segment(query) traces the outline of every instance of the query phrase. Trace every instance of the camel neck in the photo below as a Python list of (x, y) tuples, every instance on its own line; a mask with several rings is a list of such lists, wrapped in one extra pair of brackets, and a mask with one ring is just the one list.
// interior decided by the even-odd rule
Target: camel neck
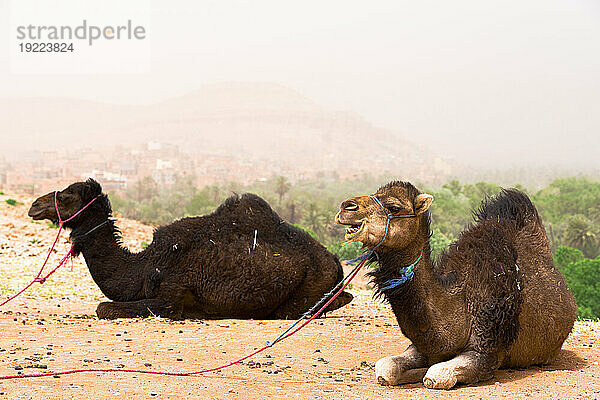
[[(416, 242), (404, 249), (395, 251), (388, 249), (380, 254), (379, 266), (371, 275), (380, 295), (384, 296), (391, 306), (400, 327), (405, 335), (420, 347), (424, 343), (433, 338), (424, 335), (438, 317), (431, 308), (432, 304), (447, 304), (449, 295), (437, 277), (430, 258), (429, 238)], [(389, 283), (399, 279), (399, 273), (414, 262), (418, 260), (414, 266), (412, 278), (390, 288), (386, 289)], [(419, 260), (419, 256), (421, 251), (423, 252)]]
[[(382, 246), (375, 251), (379, 260), (380, 270), (390, 273), (392, 273), (415, 262), (418, 258), (422, 258), (422, 261), (426, 261), (426, 265), (430, 266), (431, 262), (429, 256), (430, 251), (429, 234), (429, 225), (423, 222), (420, 227), (420, 232), (415, 239), (403, 248), (394, 248)], [(419, 265), (424, 265), (420, 261)], [(423, 257), (419, 256), (423, 253)]]
[(401, 288), (397, 287), (400, 291), (405, 292), (413, 286), (409, 285), (414, 273), (414, 277), (427, 278), (431, 277), (432, 267), (430, 257), (429, 241), (425, 239), (425, 242), (416, 241), (405, 248), (401, 250), (396, 250), (385, 248), (377, 252), (378, 268), (370, 274), (374, 277), (374, 282), (382, 294), (389, 298), (391, 292), (396, 292), (396, 290), (388, 291), (383, 289), (388, 282), (399, 278), (407, 269), (411, 269), (411, 279), (407, 279)]
[(138, 255), (132, 253), (121, 245), (121, 239), (120, 234), (113, 221), (107, 217), (98, 217), (87, 219), (72, 230), (71, 237), (73, 241), (75, 254), (82, 253), (93, 279), (105, 296), (114, 301), (130, 301), (138, 298), (142, 287), (142, 274), (137, 261)]

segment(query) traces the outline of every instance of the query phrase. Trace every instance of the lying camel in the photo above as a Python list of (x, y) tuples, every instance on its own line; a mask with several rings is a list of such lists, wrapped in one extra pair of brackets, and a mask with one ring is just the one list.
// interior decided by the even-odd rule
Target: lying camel
[[(100, 303), (96, 311), (99, 318), (128, 318), (155, 315), (176, 319), (183, 318), (245, 318), (262, 319), (297, 318), (307, 311), (343, 279), (343, 271), (338, 259), (305, 232), (284, 222), (262, 198), (252, 194), (230, 197), (213, 213), (205, 216), (181, 219), (171, 224), (156, 229), (152, 243), (140, 253), (132, 253), (121, 245), (121, 236), (113, 221), (110, 201), (96, 181), (91, 180), (75, 183), (56, 194), (57, 206), (63, 221), (73, 216), (87, 204), (92, 203), (78, 215), (63, 225), (70, 230), (75, 255), (83, 254), (92, 277), (103, 293), (112, 301)], [(56, 223), (59, 219), (55, 206), (55, 192), (37, 198), (29, 211), (29, 216), (36, 220), (48, 219)], [(344, 292), (325, 311), (332, 311), (349, 303), (353, 299), (351, 294)]]
[(576, 305), (561, 273), (556, 269), (542, 221), (531, 201), (525, 194), (516, 190), (504, 190), (497, 196), (484, 202), (475, 215), (475, 222), (433, 263), (430, 257), (430, 218), (428, 210), (433, 200), (432, 196), (421, 192), (408, 182), (394, 181), (380, 188), (374, 196), (355, 197), (342, 202), (336, 221), (347, 226), (346, 239), (359, 242), (373, 250), (370, 259), (380, 265), (371, 274), (377, 290), (390, 304), (403, 334), (413, 342), (402, 354), (381, 359), (376, 363), (375, 371), (378, 382), (385, 385), (396, 385), (422, 381), (427, 388), (449, 389), (458, 383), (467, 384), (490, 379), (497, 368), (518, 368), (549, 363), (557, 354), (572, 328), (576, 317)]

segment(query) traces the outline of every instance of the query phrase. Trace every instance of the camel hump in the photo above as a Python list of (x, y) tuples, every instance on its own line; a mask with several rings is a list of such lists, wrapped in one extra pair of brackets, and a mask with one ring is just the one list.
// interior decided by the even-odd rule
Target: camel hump
[(283, 221), (266, 201), (258, 195), (250, 193), (246, 193), (240, 196), (236, 194), (226, 199), (215, 211), (212, 215), (224, 217), (231, 219), (238, 219), (248, 221), (259, 221), (271, 225), (278, 225)]
[(503, 189), (498, 195), (483, 200), (481, 205), (478, 210), (474, 212), (474, 218), (477, 223), (489, 219), (502, 219), (514, 221), (519, 230), (529, 223), (534, 222), (539, 222), (539, 216), (535, 207), (529, 198), (526, 194), (516, 189)]

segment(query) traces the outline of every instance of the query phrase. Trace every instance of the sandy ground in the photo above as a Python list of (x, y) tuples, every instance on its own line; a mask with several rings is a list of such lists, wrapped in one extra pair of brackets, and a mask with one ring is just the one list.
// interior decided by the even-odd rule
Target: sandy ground
[[(410, 343), (401, 334), (389, 309), (383, 304), (373, 301), (367, 292), (356, 293), (357, 301), (349, 306), (311, 324), (291, 338), (245, 362), (222, 371), (194, 377), (151, 376), (134, 373), (85, 373), (67, 376), (0, 381), (0, 398), (20, 399), (143, 398), (211, 398), (218, 399), (251, 398), (380, 399), (394, 397), (421, 398), (518, 398), (561, 399), (600, 398), (600, 375), (598, 343), (600, 328), (599, 324), (579, 323), (553, 365), (522, 370), (499, 370), (493, 380), (469, 387), (462, 386), (447, 392), (428, 390), (419, 384), (396, 387), (381, 387), (374, 380), (373, 365), (380, 357), (401, 352)], [(47, 372), (86, 367), (108, 367), (174, 371), (191, 371), (219, 365), (244, 355), (272, 340), (289, 321), (255, 321), (233, 320), (205, 321), (172, 321), (156, 318), (133, 320), (102, 321), (93, 316), (96, 302), (53, 298), (49, 299), (25, 299), (4, 308), (0, 314), (0, 375)]]
[[(363, 399), (404, 398), (427, 399), (465, 398), (600, 399), (600, 323), (578, 322), (556, 361), (550, 365), (522, 370), (503, 370), (496, 373), (494, 379), (474, 386), (460, 386), (450, 391), (436, 391), (423, 388), (421, 384), (382, 388), (374, 379), (373, 364), (383, 356), (400, 353), (410, 343), (402, 335), (388, 306), (372, 298), (370, 292), (358, 285), (352, 290), (356, 300), (348, 306), (312, 323), (293, 337), (243, 363), (221, 371), (193, 377), (173, 377), (126, 373), (83, 373), (58, 377), (0, 380), (0, 399), (165, 398), (235, 399), (240, 398)], [(58, 271), (45, 285), (36, 284), (27, 294), (0, 308), (0, 375), (52, 372), (76, 368), (129, 368), (159, 371), (192, 371), (220, 365), (247, 354), (276, 336), (290, 321), (206, 320), (171, 321), (159, 318), (107, 321), (97, 320), (94, 307), (104, 298), (92, 281), (81, 260), (75, 260), (72, 272), (68, 267)], [(6, 298), (30, 279), (37, 271), (56, 230), (43, 223), (36, 223), (25, 217), (29, 198), (16, 198), (24, 205), (8, 206), (0, 195), (0, 299)], [(143, 240), (150, 241), (152, 228), (128, 220), (119, 220), (127, 245), (138, 249)], [(69, 245), (63, 239), (51, 259), (51, 265), (61, 258)]]

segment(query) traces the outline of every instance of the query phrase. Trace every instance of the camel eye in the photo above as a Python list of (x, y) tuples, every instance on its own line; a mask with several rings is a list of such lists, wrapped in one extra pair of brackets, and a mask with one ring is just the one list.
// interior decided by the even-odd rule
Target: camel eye
[(350, 202), (343, 207), (345, 211), (353, 211), (358, 210), (358, 205), (354, 203)]
[(390, 213), (394, 214), (398, 214), (401, 210), (401, 208), (397, 206), (393, 205), (386, 205), (386, 207)]
[(57, 197), (58, 197), (58, 201), (59, 200), (62, 202), (70, 202), (73, 200), (73, 196), (69, 194), (67, 194), (59, 193)]

